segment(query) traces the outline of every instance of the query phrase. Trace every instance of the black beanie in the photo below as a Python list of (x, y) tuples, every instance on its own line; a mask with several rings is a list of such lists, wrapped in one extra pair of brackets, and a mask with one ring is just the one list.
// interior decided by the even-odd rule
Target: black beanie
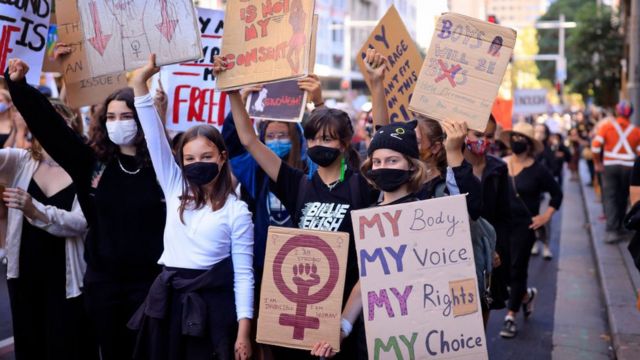
[(370, 143), (368, 150), (368, 155), (371, 156), (374, 151), (378, 149), (390, 149), (401, 153), (409, 157), (419, 159), (419, 153), (417, 139), (415, 129), (417, 125), (417, 121), (412, 121), (410, 122), (397, 122), (386, 125), (378, 129), (375, 133)]

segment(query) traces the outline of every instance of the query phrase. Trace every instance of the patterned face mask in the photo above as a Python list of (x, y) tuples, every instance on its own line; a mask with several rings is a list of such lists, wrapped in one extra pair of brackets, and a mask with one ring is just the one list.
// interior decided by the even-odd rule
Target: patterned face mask
[(484, 139), (480, 139), (473, 141), (468, 138), (466, 138), (465, 143), (468, 150), (472, 153), (476, 155), (485, 155), (488, 151), (491, 145), (491, 142)]

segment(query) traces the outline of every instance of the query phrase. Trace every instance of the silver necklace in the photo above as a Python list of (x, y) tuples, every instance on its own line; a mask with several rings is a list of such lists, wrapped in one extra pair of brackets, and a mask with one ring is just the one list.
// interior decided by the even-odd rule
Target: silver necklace
[(121, 169), (121, 170), (127, 174), (131, 175), (135, 175), (139, 173), (141, 169), (141, 168), (136, 169), (138, 170), (133, 171), (129, 171), (125, 169), (121, 162), (119, 158), (118, 157), (118, 162)]

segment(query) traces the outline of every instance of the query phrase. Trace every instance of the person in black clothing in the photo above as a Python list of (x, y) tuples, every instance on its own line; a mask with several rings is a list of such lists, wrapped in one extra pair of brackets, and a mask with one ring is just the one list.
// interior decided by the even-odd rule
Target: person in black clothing
[[(370, 185), (382, 192), (382, 200), (376, 206), (392, 205), (406, 203), (419, 200), (415, 194), (423, 185), (427, 172), (427, 167), (425, 163), (419, 160), (419, 153), (415, 130), (417, 122), (413, 121), (408, 123), (398, 122), (381, 127), (375, 134), (368, 149), (368, 156), (361, 168), (362, 172)], [(341, 340), (348, 337), (356, 320), (362, 316), (363, 306), (359, 280), (351, 292), (342, 314), (341, 331)], [(329, 343), (324, 340), (314, 344), (311, 355), (329, 358), (336, 355)], [(362, 341), (362, 352), (367, 352), (366, 341)]]
[(499, 158), (486, 154), (494, 141), (497, 124), (494, 116), (490, 115), (486, 130), (482, 132), (470, 130), (467, 135), (465, 142), (466, 146), (464, 153), (465, 159), (473, 166), (473, 174), (481, 181), (482, 189), (482, 206), (481, 216), (493, 226), (496, 232), (496, 255), (493, 262), (494, 268), (491, 275), (490, 296), (490, 302), (488, 308), (483, 308), (483, 318), (486, 326), (489, 316), (489, 310), (505, 308), (508, 297), (508, 292), (510, 268), (510, 234), (511, 214), (508, 206), (510, 198), (509, 189), (508, 169), (506, 163)]
[[(534, 129), (535, 133), (535, 139), (539, 141), (543, 144), (544, 148), (541, 153), (537, 155), (536, 160), (542, 165), (547, 168), (548, 171), (553, 174), (553, 170), (556, 166), (557, 160), (554, 152), (551, 148), (549, 140), (551, 134), (549, 128), (546, 124), (536, 124)], [(536, 241), (532, 247), (531, 254), (535, 256), (539, 255), (539, 249), (538, 242), (542, 242), (543, 246), (543, 258), (546, 260), (551, 260), (553, 256), (549, 244), (550, 238), (549, 234), (550, 234), (549, 224), (548, 224), (538, 230), (536, 233)]]
[(29, 67), (20, 60), (12, 59), (5, 77), (15, 105), (25, 119), (31, 131), (46, 151), (71, 177), (76, 187), (79, 202), (89, 226), (85, 249), (87, 268), (84, 280), (84, 291), (87, 308), (94, 327), (103, 360), (131, 359), (136, 334), (126, 327), (127, 322), (143, 301), (152, 282), (161, 269), (157, 263), (163, 248), (162, 243), (166, 211), (163, 195), (151, 166), (145, 141), (134, 105), (133, 91), (129, 88), (118, 90), (106, 99), (98, 123), (94, 125), (89, 146), (70, 129), (44, 96), (36, 89), (28, 85), (24, 79)]
[[(533, 126), (526, 123), (517, 123), (512, 130), (501, 134), (502, 140), (510, 143), (513, 155), (504, 159), (508, 166), (511, 186), (510, 199), (509, 204), (512, 222), (511, 241), (511, 272), (509, 310), (505, 319), (503, 328), (500, 333), (501, 337), (512, 338), (517, 334), (515, 316), (522, 305), (525, 319), (532, 314), (534, 302), (537, 292), (537, 288), (527, 288), (527, 277), (531, 248), (536, 238), (535, 231), (542, 227), (550, 221), (553, 214), (560, 207), (563, 195), (560, 187), (549, 171), (536, 160), (536, 155), (543, 151), (543, 145), (535, 139)], [(541, 195), (547, 191), (551, 196), (548, 208), (543, 214), (539, 214)]]

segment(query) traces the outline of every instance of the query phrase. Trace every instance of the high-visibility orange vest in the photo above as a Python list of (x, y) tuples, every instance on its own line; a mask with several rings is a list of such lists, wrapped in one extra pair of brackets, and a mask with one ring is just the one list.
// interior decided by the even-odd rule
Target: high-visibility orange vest
[(600, 154), (604, 149), (603, 160), (603, 165), (620, 165), (633, 167), (634, 161), (637, 155), (640, 154), (640, 129), (631, 124), (627, 118), (619, 117), (614, 121), (610, 121), (602, 125), (598, 132), (597, 136), (593, 139), (591, 148), (593, 153)]

